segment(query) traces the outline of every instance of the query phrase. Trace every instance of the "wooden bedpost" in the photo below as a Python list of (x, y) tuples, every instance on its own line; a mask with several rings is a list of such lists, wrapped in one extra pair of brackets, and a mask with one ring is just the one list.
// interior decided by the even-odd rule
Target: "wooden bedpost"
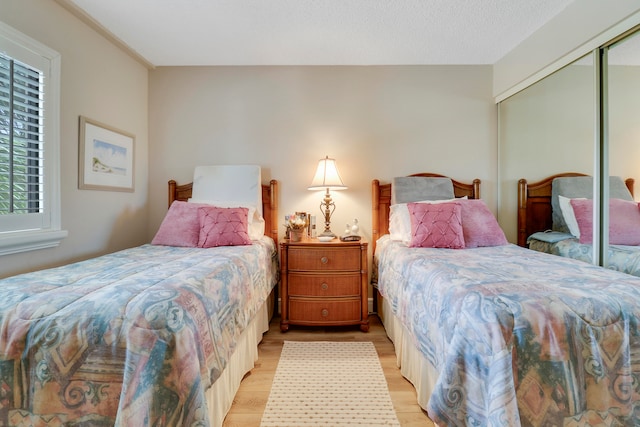
[(633, 198), (634, 196), (634, 182), (635, 182), (634, 178), (628, 178), (625, 180), (625, 184), (630, 193)]
[(527, 197), (528, 185), (526, 179), (523, 178), (518, 181), (518, 195), (517, 226), (517, 245), (522, 247), (526, 247), (527, 231), (527, 220), (526, 216), (527, 212)]
[(376, 241), (380, 238), (379, 223), (379, 214), (378, 210), (379, 204), (379, 180), (375, 179), (372, 182), (372, 243), (372, 250), (374, 254), (375, 252)]
[(169, 208), (175, 199), (176, 195), (176, 188), (177, 182), (174, 180), (170, 180), (168, 183), (168, 206)]
[(476, 178), (477, 179), (474, 179), (472, 184), (473, 188), (473, 199), (480, 199), (480, 188), (481, 180)]
[(271, 180), (269, 184), (269, 201), (270, 205), (269, 210), (270, 221), (264, 225), (270, 229), (269, 236), (274, 240), (277, 248), (278, 242), (278, 203), (277, 199), (278, 191), (278, 182), (275, 180)]

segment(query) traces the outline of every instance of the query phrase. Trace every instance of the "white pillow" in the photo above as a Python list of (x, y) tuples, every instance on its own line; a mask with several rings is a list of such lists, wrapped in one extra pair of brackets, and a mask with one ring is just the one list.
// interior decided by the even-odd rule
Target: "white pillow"
[[(411, 241), (411, 224), (410, 215), (408, 210), (407, 203), (402, 203), (400, 204), (393, 204), (390, 206), (389, 227), (389, 232), (391, 240), (400, 241), (408, 245)], [(429, 203), (434, 204), (448, 202), (452, 202), (461, 198), (453, 199), (433, 200), (419, 201), (415, 203)], [(461, 199), (467, 199), (466, 195)]]
[(199, 200), (230, 201), (240, 202), (242, 207), (255, 206), (262, 217), (262, 200), (261, 167), (258, 165), (212, 165), (210, 166), (196, 166), (194, 170), (192, 197)]
[[(558, 200), (562, 215), (563, 218), (568, 228), (570, 233), (577, 238), (580, 238), (580, 232), (573, 208), (570, 202), (572, 198), (568, 198), (558, 194)], [(578, 198), (583, 200), (586, 198)]]
[(258, 240), (264, 235), (265, 229), (265, 221), (258, 211), (256, 207), (243, 202), (223, 201), (216, 201), (192, 198), (188, 198), (188, 202), (193, 203), (207, 204), (223, 208), (228, 208), (243, 207), (248, 208), (248, 235), (251, 240)]

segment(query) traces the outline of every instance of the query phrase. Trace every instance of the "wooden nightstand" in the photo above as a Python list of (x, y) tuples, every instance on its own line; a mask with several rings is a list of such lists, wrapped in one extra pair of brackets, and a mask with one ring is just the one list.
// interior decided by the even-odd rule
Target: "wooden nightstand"
[(320, 242), (314, 239), (304, 239), (300, 242), (293, 242), (286, 240), (281, 245), (281, 330), (286, 332), (291, 324), (296, 325), (325, 326), (330, 325), (360, 325), (360, 329), (365, 332), (369, 330), (368, 311), (368, 297), (367, 244), (364, 240), (353, 242), (342, 242), (337, 238), (330, 242)]

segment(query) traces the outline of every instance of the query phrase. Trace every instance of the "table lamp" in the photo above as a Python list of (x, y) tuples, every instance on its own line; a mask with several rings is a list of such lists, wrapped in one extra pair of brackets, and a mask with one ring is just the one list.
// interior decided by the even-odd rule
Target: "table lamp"
[(318, 190), (327, 189), (324, 198), (320, 205), (320, 208), (324, 215), (325, 229), (318, 237), (337, 237), (330, 229), (330, 219), (335, 209), (335, 205), (332, 200), (330, 194), (330, 189), (336, 190), (340, 190), (348, 188), (343, 183), (338, 171), (335, 159), (332, 159), (327, 156), (320, 160), (314, 177), (311, 184), (308, 188), (310, 190)]

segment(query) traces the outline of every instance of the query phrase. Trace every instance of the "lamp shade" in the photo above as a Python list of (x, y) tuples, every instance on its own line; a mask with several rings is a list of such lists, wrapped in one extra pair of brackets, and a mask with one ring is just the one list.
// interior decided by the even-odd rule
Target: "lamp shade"
[(318, 166), (311, 184), (308, 188), (310, 190), (315, 190), (330, 189), (339, 190), (348, 188), (343, 183), (338, 171), (335, 159), (332, 159), (327, 156), (319, 161)]

